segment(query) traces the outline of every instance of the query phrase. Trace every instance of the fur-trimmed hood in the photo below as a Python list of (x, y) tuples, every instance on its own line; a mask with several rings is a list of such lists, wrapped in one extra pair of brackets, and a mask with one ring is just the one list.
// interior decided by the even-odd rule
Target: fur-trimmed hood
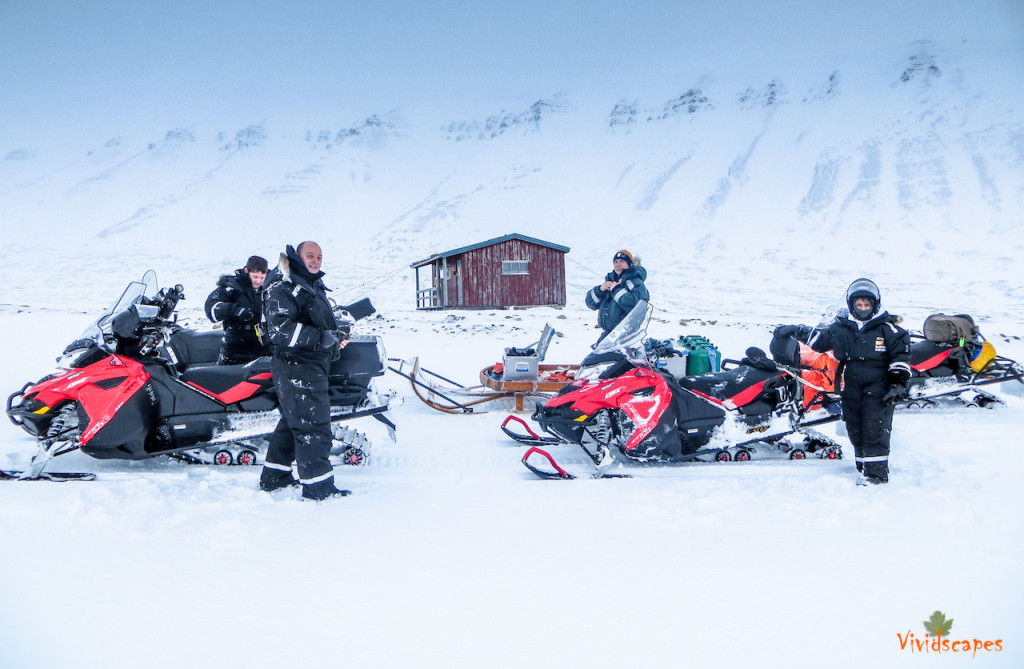
[(289, 283), (306, 283), (312, 286), (319, 282), (325, 274), (323, 271), (319, 271), (314, 275), (309, 272), (293, 247), (288, 245), (285, 252), (280, 254), (278, 268), (282, 280)]

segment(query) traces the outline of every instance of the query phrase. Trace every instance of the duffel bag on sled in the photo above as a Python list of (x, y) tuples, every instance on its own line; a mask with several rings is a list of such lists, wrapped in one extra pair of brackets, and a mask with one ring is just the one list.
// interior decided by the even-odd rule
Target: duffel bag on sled
[(950, 315), (939, 313), (928, 316), (925, 320), (923, 326), (923, 332), (926, 340), (939, 343), (962, 346), (977, 339), (980, 330), (971, 316), (966, 314)]

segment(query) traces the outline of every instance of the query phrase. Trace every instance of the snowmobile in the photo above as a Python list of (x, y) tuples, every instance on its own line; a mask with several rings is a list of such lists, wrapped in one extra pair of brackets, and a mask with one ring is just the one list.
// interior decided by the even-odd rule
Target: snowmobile
[(784, 362), (769, 359), (759, 348), (749, 348), (743, 361), (725, 361), (726, 370), (692, 377), (678, 377), (658, 370), (645, 353), (642, 345), (652, 308), (643, 301), (583, 360), (575, 381), (534, 411), (532, 418), (539, 424), (541, 434), (528, 428), (525, 435), (502, 426), (507, 435), (530, 447), (521, 459), (526, 467), (541, 478), (574, 478), (545, 448), (562, 442), (578, 445), (593, 463), (597, 477), (622, 476), (609, 471), (614, 465), (673, 464), (699, 461), (712, 462), (745, 461), (770, 458), (805, 459), (811, 454), (828, 459), (842, 458), (840, 444), (809, 428), (838, 420), (842, 416), (837, 395), (820, 386), (811, 402), (805, 402), (803, 389), (808, 383), (803, 377), (795, 341)]
[[(200, 332), (178, 325), (175, 309), (184, 296), (181, 285), (159, 291), (155, 273), (148, 271), (141, 281), (129, 283), (122, 296), (58, 357), (58, 372), (28, 385), (8, 397), (6, 412), (11, 421), (36, 438), (39, 448), (25, 472), (5, 472), (4, 478), (56, 480), (81, 477), (42, 473), (51, 458), (77, 450), (96, 458), (140, 460), (166, 454), (198, 464), (260, 464), (270, 435), (280, 420), (268, 356), (242, 365), (217, 365), (221, 335), (219, 330)], [(376, 392), (371, 379), (383, 375), (386, 355), (378, 336), (353, 335), (329, 369), (329, 387), (333, 436), (332, 459), (345, 464), (363, 464), (370, 444), (362, 433), (338, 423), (370, 415), (385, 424), (394, 439), (394, 425), (385, 414), (395, 394)], [(367, 299), (348, 307), (334, 308), (343, 329), (374, 311)]]
[(951, 402), (969, 406), (986, 407), (1005, 403), (997, 396), (981, 388), (1014, 380), (1024, 385), (1024, 368), (1018, 363), (997, 354), (993, 344), (983, 337), (973, 318), (967, 314), (947, 315), (939, 313), (925, 318), (921, 334), (912, 334), (911, 361), (912, 376), (910, 381), (908, 397), (897, 405), (897, 409), (933, 407)]
[[(910, 363), (912, 374), (908, 384), (908, 395), (896, 404), (896, 410), (928, 408), (957, 405), (972, 407), (988, 407), (1004, 404), (1002, 399), (988, 391), (983, 387), (1014, 381), (1024, 384), (1024, 367), (1012, 360), (997, 354), (993, 344), (985, 339), (973, 318), (966, 314), (949, 315), (938, 313), (927, 316), (920, 333), (911, 332), (911, 352)], [(814, 330), (809, 325), (797, 326), (796, 337), (800, 342), (807, 342)]]

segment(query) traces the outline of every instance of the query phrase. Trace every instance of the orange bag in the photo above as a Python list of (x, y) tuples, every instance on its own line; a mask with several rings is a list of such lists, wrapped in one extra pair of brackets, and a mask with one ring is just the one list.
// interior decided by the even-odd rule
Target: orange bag
[(810, 406), (815, 396), (819, 391), (812, 386), (823, 389), (827, 392), (834, 392), (836, 388), (836, 373), (840, 362), (829, 352), (817, 352), (808, 345), (800, 344), (800, 362), (802, 366), (812, 368), (802, 370), (801, 376), (808, 385), (803, 385), (803, 405), (805, 409)]

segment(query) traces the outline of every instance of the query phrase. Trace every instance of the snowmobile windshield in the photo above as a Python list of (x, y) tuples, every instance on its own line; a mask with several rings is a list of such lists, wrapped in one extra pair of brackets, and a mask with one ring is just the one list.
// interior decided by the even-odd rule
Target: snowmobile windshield
[(111, 323), (113, 316), (126, 310), (134, 304), (139, 304), (156, 298), (159, 288), (156, 275), (153, 270), (148, 270), (140, 281), (133, 281), (129, 283), (120, 296), (98, 319), (83, 332), (81, 339), (90, 339), (103, 346), (105, 336), (111, 335)]
[(835, 323), (840, 316), (849, 315), (849, 310), (847, 304), (845, 291), (833, 304), (826, 308), (815, 330), (823, 330)]
[(617, 352), (632, 360), (646, 360), (643, 343), (646, 336), (647, 327), (654, 309), (647, 301), (640, 301), (623, 319), (595, 348), (592, 355), (599, 356), (604, 354)]
[(646, 301), (640, 301), (630, 313), (597, 344), (593, 351), (585, 357), (576, 376), (576, 380), (595, 380), (601, 378), (608, 378), (622, 373), (621, 366), (650, 367), (643, 344), (646, 335), (646, 331), (653, 309)]

